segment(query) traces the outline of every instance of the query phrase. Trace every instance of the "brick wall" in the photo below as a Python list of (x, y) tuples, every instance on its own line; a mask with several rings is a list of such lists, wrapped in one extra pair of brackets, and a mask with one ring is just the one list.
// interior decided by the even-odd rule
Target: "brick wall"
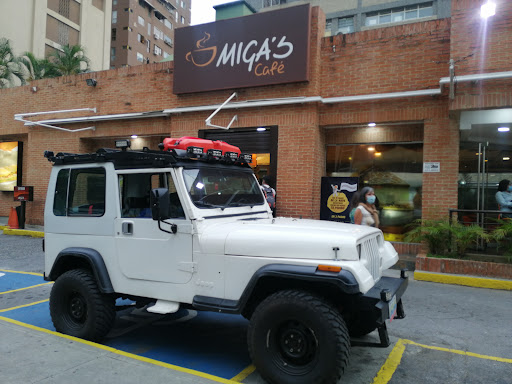
[[(485, 20), (480, 17), (480, 7), (484, 2), (480, 0), (452, 0), (452, 9), (451, 58), (456, 61), (455, 76), (474, 74), (511, 71), (512, 51), (512, 2), (508, 0), (493, 0), (496, 4), (496, 15)], [(501, 80), (460, 83), (456, 85), (456, 98), (451, 104), (451, 109), (456, 110), (510, 107), (512, 103), (512, 80)]]
[[(485, 45), (490, 58), (480, 67), (480, 58), (471, 56), (457, 64), (456, 74), (478, 72), (482, 67), (487, 71), (510, 70), (512, 33), (512, 2), (497, 1), (499, 10), (497, 17), (489, 22), (486, 44), (481, 44), (476, 39), (478, 23), (474, 15), (481, 2), (474, 0), (453, 0), (453, 18), (415, 23), (323, 38), (325, 16), (319, 8), (313, 8), (310, 47), (310, 82), (209, 92), (176, 96), (172, 94), (173, 62), (152, 64), (93, 73), (98, 83), (96, 87), (88, 87), (84, 81), (93, 74), (87, 74), (35, 81), (29, 86), (0, 90), (0, 141), (21, 140), (25, 145), (23, 184), (35, 186), (35, 201), (27, 204), (27, 223), (42, 224), (44, 199), (51, 165), (42, 156), (43, 150), (87, 152), (99, 147), (112, 146), (114, 138), (127, 137), (134, 133), (145, 137), (138, 145), (143, 146), (146, 141), (151, 147), (163, 137), (194, 136), (205, 127), (204, 120), (212, 111), (182, 114), (148, 119), (95, 122), (96, 130), (71, 133), (36, 127), (27, 127), (13, 119), (15, 113), (95, 107), (100, 115), (155, 111), (185, 106), (221, 104), (236, 90), (239, 101), (291, 97), (317, 96), (332, 97), (439, 88), (439, 78), (448, 76), (448, 63), (450, 56), (461, 57)], [(279, 128), (277, 184), (280, 214), (286, 216), (319, 218), (320, 180), (325, 174), (326, 144), (372, 141), (424, 141), (424, 161), (441, 162), (441, 173), (424, 175), (423, 200), (424, 218), (440, 217), (457, 205), (457, 189), (459, 137), (455, 110), (512, 106), (512, 81), (497, 81), (480, 84), (458, 84), (456, 100), (449, 102), (446, 86), (443, 95), (331, 104), (303, 104), (221, 111), (214, 118), (214, 124), (227, 125), (235, 113), (239, 118), (233, 128), (275, 125)], [(402, 123), (407, 125), (382, 131), (345, 126), (363, 125), (371, 121), (379, 123)], [(12, 203), (12, 193), (0, 192), (0, 216), (7, 216)], [(56, 118), (92, 115), (88, 113), (71, 113), (52, 116)], [(92, 124), (71, 124), (66, 128), (81, 128)]]

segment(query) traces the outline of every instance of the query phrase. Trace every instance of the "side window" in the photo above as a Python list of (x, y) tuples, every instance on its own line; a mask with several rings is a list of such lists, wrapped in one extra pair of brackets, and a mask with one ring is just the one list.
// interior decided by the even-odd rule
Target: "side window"
[(184, 212), (177, 194), (175, 186), (170, 173), (158, 173), (154, 174), (144, 173), (139, 174), (125, 174), (119, 175), (119, 181), (121, 208), (121, 217), (126, 218), (152, 218), (150, 203), (150, 191), (155, 188), (168, 188), (170, 193), (171, 207), (171, 217), (176, 218), (185, 218)]
[(54, 215), (59, 216), (66, 216), (66, 208), (68, 185), (69, 173), (69, 169), (63, 169), (59, 171), (57, 176), (56, 187), (55, 191), (53, 207), (53, 211)]
[(71, 170), (69, 181), (68, 211), (68, 216), (102, 216), (105, 211), (105, 197), (106, 177), (104, 168), (86, 168)]
[(119, 176), (119, 184), (121, 196), (121, 217), (128, 218), (151, 218), (150, 201), (150, 191), (152, 187), (152, 175), (147, 173), (141, 174), (124, 174)]

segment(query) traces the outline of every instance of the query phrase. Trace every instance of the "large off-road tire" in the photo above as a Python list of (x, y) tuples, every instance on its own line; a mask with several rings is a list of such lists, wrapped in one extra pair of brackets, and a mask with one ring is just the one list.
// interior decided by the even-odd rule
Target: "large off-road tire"
[(66, 272), (57, 279), (52, 289), (50, 297), (50, 312), (53, 323), (57, 331), (69, 335), (93, 341), (100, 341), (111, 329), (115, 319), (115, 302), (112, 296), (101, 293), (93, 276), (86, 270), (78, 269)]
[(287, 290), (275, 293), (264, 300), (256, 309), (251, 319), (248, 331), (248, 342), (249, 352), (254, 364), (262, 377), (270, 383), (277, 384), (324, 384), (337, 383), (348, 363), (350, 352), (350, 342), (347, 327), (340, 313), (324, 300), (307, 292), (292, 290)]

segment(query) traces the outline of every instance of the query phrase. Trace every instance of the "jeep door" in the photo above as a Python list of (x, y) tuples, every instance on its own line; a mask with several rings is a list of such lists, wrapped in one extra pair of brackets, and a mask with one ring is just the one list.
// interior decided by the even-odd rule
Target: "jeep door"
[[(190, 220), (187, 220), (182, 206), (171, 173), (154, 170), (134, 170), (118, 171), (119, 203), (119, 218), (115, 220), (115, 228), (118, 259), (122, 274), (130, 279), (182, 284), (187, 283), (192, 278), (192, 226)], [(177, 233), (173, 234), (159, 230), (157, 221), (152, 220), (150, 205), (150, 191), (155, 188), (168, 188), (171, 198), (171, 219), (167, 220), (177, 225)], [(169, 226), (162, 223), (164, 229)]]

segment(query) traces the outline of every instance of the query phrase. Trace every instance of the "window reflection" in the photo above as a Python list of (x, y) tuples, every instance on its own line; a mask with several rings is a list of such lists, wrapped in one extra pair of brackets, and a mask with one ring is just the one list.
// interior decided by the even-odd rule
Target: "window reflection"
[(378, 200), (381, 222), (380, 227), (389, 241), (402, 241), (408, 225), (417, 219), (421, 219), (422, 194), (423, 143), (396, 143), (394, 144), (377, 144), (335, 145), (327, 146), (327, 176), (334, 177), (359, 177), (359, 190), (366, 185), (372, 186), (375, 190)]

